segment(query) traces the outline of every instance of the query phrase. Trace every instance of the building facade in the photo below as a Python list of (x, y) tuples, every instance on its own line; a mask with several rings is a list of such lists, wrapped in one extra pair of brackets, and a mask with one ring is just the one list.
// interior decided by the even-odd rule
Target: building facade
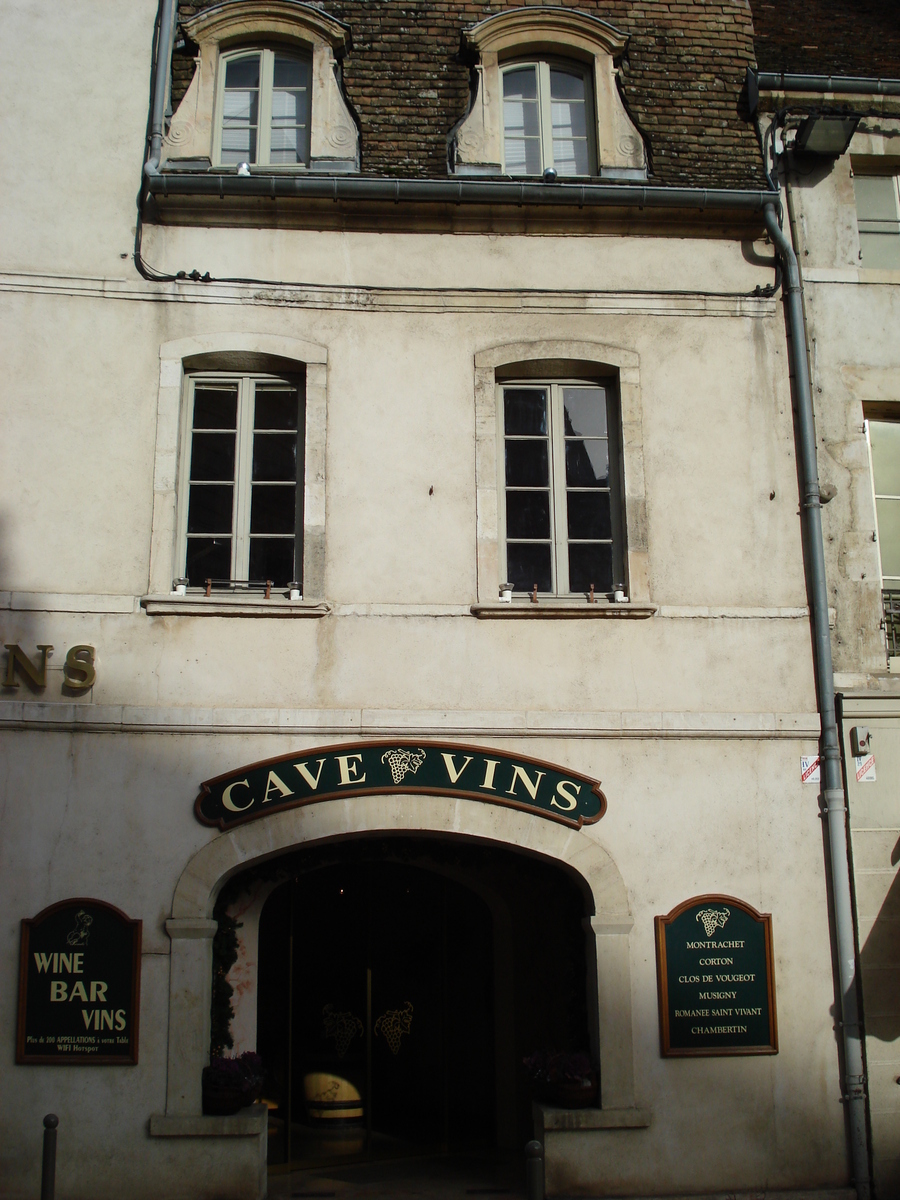
[[(511, 1152), (542, 1140), (548, 1195), (626, 1195), (849, 1188), (852, 1176), (844, 1118), (828, 888), (814, 770), (820, 731), (798, 498), (789, 347), (764, 213), (772, 198), (745, 82), (757, 59), (746, 3), (495, 5), (136, 0), (114, 16), (95, 0), (51, 13), (35, 2), (6, 5), (3, 84), (7, 99), (2, 285), (4, 314), (3, 819), (3, 1189), (18, 1198), (37, 1188), (42, 1115), (59, 1114), (59, 1196), (264, 1197), (319, 1161), (394, 1152)], [(895, 704), (882, 641), (872, 511), (840, 494), (826, 511), (836, 581), (835, 661), (846, 714), (871, 727)], [(876, 327), (890, 320), (891, 287), (856, 287), (867, 348), (844, 360), (838, 282), (821, 279), (822, 376), (888, 401), (894, 362)], [(105, 925), (140, 921), (139, 986), (130, 1003), (105, 1008), (112, 977), (78, 979)], [(262, 1104), (217, 1116), (201, 1080), (212, 1055), (260, 1055)], [(885, 809), (853, 833), (859, 897), (865, 844), (886, 891), (891, 769), (877, 762)], [(829, 408), (859, 499), (870, 479), (859, 412)], [(531, 1077), (556, 1054), (597, 1094), (587, 1106)], [(848, 172), (839, 245), (858, 246)], [(831, 206), (830, 181), (803, 194)]]
[[(829, 596), (834, 618), (832, 644), (846, 796), (849, 811), (874, 1188), (880, 1197), (898, 1194), (897, 1088), (896, 975), (898, 964), (894, 886), (898, 816), (898, 704), (896, 595), (898, 562), (896, 499), (898, 368), (895, 309), (900, 265), (900, 228), (896, 196), (900, 126), (900, 34), (895, 14), (878, 5), (869, 6), (856, 39), (849, 34), (852, 15), (815, 4), (778, 13), (754, 6), (760, 92), (759, 120), (778, 144), (769, 161), (784, 191), (790, 232), (802, 273), (808, 355), (816, 407)], [(803, 134), (816, 119), (844, 132), (821, 154), (804, 149)]]

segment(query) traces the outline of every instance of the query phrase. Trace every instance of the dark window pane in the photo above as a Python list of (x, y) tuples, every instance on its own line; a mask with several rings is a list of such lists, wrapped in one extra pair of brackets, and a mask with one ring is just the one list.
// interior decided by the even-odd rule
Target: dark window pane
[(308, 83), (308, 65), (305, 61), (276, 54), (274, 64), (274, 77), (273, 81), (276, 88), (283, 87), (306, 87)]
[(547, 392), (542, 390), (504, 389), (505, 433), (511, 435), (547, 435)]
[(193, 426), (196, 429), (236, 429), (237, 387), (210, 388), (197, 386), (195, 390)]
[(264, 389), (257, 386), (255, 401), (255, 430), (296, 430), (298, 417), (298, 399), (296, 390), (286, 390)]
[(251, 538), (250, 548), (249, 571), (250, 578), (254, 580), (272, 580), (276, 587), (285, 587), (295, 579), (294, 566), (295, 543), (293, 538)]
[(259, 88), (259, 66), (260, 58), (258, 54), (229, 60), (226, 67), (225, 88)]
[(607, 418), (604, 388), (587, 388), (565, 387), (563, 391), (566, 436), (595, 437), (605, 437), (607, 433)]
[(569, 548), (569, 591), (574, 592), (588, 592), (592, 584), (597, 592), (607, 592), (612, 590), (612, 547), (608, 544), (571, 544)]
[(545, 487), (549, 485), (549, 472), (547, 442), (538, 440), (516, 441), (506, 441), (506, 483), (510, 486), (526, 486)]
[(297, 442), (296, 434), (257, 433), (254, 437), (253, 446), (252, 476), (253, 480), (296, 480)]
[(219, 481), (234, 480), (234, 457), (235, 437), (234, 433), (207, 433), (195, 432), (193, 436), (190, 475), (191, 480), (214, 480)]
[(231, 541), (227, 538), (189, 538), (187, 544), (186, 564), (185, 573), (191, 586), (203, 586), (208, 578), (219, 579), (229, 579), (231, 574)]
[(585, 87), (583, 75), (560, 69), (550, 69), (551, 96), (552, 100), (585, 100)]
[(233, 485), (192, 485), (190, 491), (188, 522), (188, 533), (209, 533), (230, 534), (232, 530)]
[(253, 486), (251, 504), (251, 532), (263, 534), (282, 534), (293, 533), (295, 528), (296, 491), (294, 486), (263, 486)]
[(575, 440), (566, 440), (566, 481), (568, 486), (609, 486), (609, 461), (608, 444), (605, 439)]
[(610, 501), (609, 492), (571, 492), (567, 493), (567, 515), (568, 537), (572, 539), (606, 539), (611, 537)]
[(506, 518), (507, 536), (511, 538), (536, 538), (541, 539), (550, 537), (550, 508), (548, 492), (524, 492), (508, 491), (506, 497)]
[(518, 592), (531, 592), (535, 584), (540, 592), (551, 592), (551, 569), (550, 546), (545, 544), (537, 544), (507, 543), (507, 567), (508, 581), (512, 583)]
[(534, 65), (505, 71), (503, 76), (504, 94), (504, 99), (535, 99), (537, 95), (537, 71)]

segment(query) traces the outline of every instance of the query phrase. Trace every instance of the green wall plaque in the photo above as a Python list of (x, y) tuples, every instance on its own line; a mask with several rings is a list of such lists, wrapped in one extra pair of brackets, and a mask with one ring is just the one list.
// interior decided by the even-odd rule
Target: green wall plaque
[(661, 1043), (662, 1056), (703, 1056), (777, 1054), (777, 1037), (771, 918), (732, 896), (707, 895), (685, 901), (666, 916), (655, 918)]
[(62, 901), (43, 910), (35, 918), (22, 920), (16, 1062), (20, 1064), (92, 1065), (137, 1064), (142, 924), (101, 900), (77, 898)]
[(354, 796), (412, 793), (466, 798), (517, 808), (578, 828), (601, 819), (607, 801), (596, 780), (553, 764), (496, 750), (448, 742), (358, 742), (306, 749), (237, 769), (203, 783), (194, 808), (199, 822), (223, 829), (288, 808)]

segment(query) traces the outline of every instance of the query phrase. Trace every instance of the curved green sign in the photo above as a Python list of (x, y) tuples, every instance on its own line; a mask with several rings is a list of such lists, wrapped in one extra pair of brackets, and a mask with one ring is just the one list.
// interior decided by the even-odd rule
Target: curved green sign
[(606, 808), (606, 799), (596, 780), (542, 761), (479, 747), (426, 741), (357, 742), (309, 749), (240, 768), (203, 783), (194, 810), (200, 822), (223, 830), (279, 810), (342, 797), (405, 793), (460, 797), (519, 808), (576, 828), (599, 820)]

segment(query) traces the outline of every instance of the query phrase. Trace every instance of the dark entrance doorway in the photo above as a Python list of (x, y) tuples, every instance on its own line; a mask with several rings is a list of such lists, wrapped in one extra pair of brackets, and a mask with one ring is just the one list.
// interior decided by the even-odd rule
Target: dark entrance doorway
[(592, 1043), (587, 1021), (589, 986), (583, 919), (590, 911), (588, 898), (576, 878), (546, 860), (482, 843), (401, 835), (343, 841), (291, 853), (231, 881), (221, 899), (223, 905), (262, 876), (277, 883), (262, 910), (259, 927), (257, 1047), (266, 1067), (266, 1097), (270, 1104), (269, 1161), (276, 1171), (361, 1159), (394, 1158), (412, 1154), (479, 1153), (499, 1146), (520, 1151), (532, 1133), (530, 1084), (522, 1064), (535, 1051), (588, 1051)]

